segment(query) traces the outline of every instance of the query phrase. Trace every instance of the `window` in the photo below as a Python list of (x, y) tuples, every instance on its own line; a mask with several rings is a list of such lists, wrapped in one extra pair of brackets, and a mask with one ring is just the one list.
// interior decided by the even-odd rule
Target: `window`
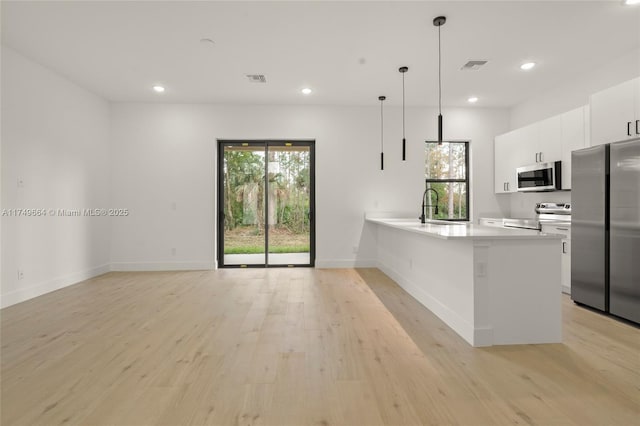
[(426, 217), (434, 219), (455, 220), (469, 220), (469, 177), (468, 172), (469, 142), (445, 142), (441, 143), (426, 141), (425, 146), (425, 174), (426, 188), (433, 188), (438, 195), (437, 200), (433, 191), (428, 192), (427, 204), (433, 206), (438, 205), (437, 214), (434, 207), (427, 207)]

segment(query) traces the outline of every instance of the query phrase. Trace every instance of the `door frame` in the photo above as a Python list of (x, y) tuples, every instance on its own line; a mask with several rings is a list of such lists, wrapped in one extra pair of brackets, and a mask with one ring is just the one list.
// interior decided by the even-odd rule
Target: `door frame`
[[(217, 226), (217, 260), (219, 268), (266, 268), (289, 267), (315, 267), (315, 247), (316, 238), (315, 225), (316, 221), (315, 206), (315, 139), (309, 139), (217, 139), (218, 144), (217, 151), (217, 210), (216, 214)], [(265, 172), (264, 181), (265, 193), (269, 186), (267, 171), (269, 146), (309, 146), (310, 164), (309, 168), (310, 178), (309, 210), (310, 242), (309, 253), (311, 261), (307, 264), (281, 264), (273, 265), (269, 264), (268, 226), (265, 226), (265, 264), (229, 265), (224, 264), (224, 147), (235, 145), (261, 147), (265, 148)], [(265, 197), (264, 204), (265, 225), (267, 224), (268, 210), (268, 197)]]

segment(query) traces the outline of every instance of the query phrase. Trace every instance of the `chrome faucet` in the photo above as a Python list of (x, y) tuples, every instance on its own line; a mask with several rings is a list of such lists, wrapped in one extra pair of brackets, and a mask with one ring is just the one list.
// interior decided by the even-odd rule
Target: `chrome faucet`
[[(428, 188), (423, 192), (422, 203), (421, 215), (419, 218), (422, 224), (426, 224), (426, 207), (433, 207), (434, 209), (434, 214), (438, 216), (438, 210), (439, 196), (436, 190), (432, 188)], [(435, 194), (436, 198), (436, 205), (426, 204), (426, 199), (427, 193), (432, 190)]]

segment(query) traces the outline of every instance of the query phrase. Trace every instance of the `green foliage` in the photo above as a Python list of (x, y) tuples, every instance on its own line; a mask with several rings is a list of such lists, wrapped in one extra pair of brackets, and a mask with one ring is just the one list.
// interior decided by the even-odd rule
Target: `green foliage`
[[(254, 226), (256, 235), (263, 232), (267, 215), (269, 225), (285, 229), (295, 234), (308, 233), (310, 228), (309, 212), (310, 206), (310, 156), (308, 150), (298, 150), (286, 148), (270, 148), (267, 160), (264, 151), (233, 147), (226, 147), (224, 153), (224, 196), (225, 228), (228, 232), (242, 226)], [(268, 160), (268, 167), (268, 194), (265, 188), (265, 167)], [(265, 199), (268, 199), (269, 210), (265, 216)]]
[[(261, 211), (262, 203), (260, 203), (261, 198), (264, 188), (264, 169), (265, 165), (264, 156), (259, 153), (254, 151), (234, 150), (225, 150), (224, 155), (224, 179), (225, 227), (227, 230), (232, 229), (244, 223), (245, 220), (244, 215), (245, 211), (243, 201), (248, 191), (257, 190), (256, 198), (258, 202), (256, 210)], [(257, 222), (258, 226), (261, 225), (257, 214), (253, 213), (254, 219), (249, 222)]]
[[(240, 246), (225, 248), (224, 254), (261, 254), (265, 252), (264, 245), (260, 246), (254, 246)], [(309, 245), (291, 245), (289, 246), (280, 246), (270, 247), (269, 253), (309, 253)]]
[[(425, 178), (445, 180), (450, 179), (465, 179), (468, 172), (466, 168), (466, 156), (465, 143), (455, 142), (445, 142), (441, 144), (433, 142), (425, 142)], [(427, 187), (433, 188), (438, 194), (438, 215), (434, 214), (434, 208), (428, 209), (427, 216), (436, 219), (468, 219), (467, 186), (464, 182), (428, 182)], [(435, 195), (430, 190), (427, 204), (436, 205)]]

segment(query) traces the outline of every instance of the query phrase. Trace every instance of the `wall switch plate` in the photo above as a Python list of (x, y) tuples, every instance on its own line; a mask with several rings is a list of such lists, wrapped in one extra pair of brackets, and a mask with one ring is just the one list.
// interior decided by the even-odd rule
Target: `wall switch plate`
[(22, 269), (18, 269), (17, 274), (18, 280), (20, 280), (24, 279), (24, 271)]
[(18, 178), (17, 181), (17, 188), (24, 188), (24, 180), (22, 178)]

